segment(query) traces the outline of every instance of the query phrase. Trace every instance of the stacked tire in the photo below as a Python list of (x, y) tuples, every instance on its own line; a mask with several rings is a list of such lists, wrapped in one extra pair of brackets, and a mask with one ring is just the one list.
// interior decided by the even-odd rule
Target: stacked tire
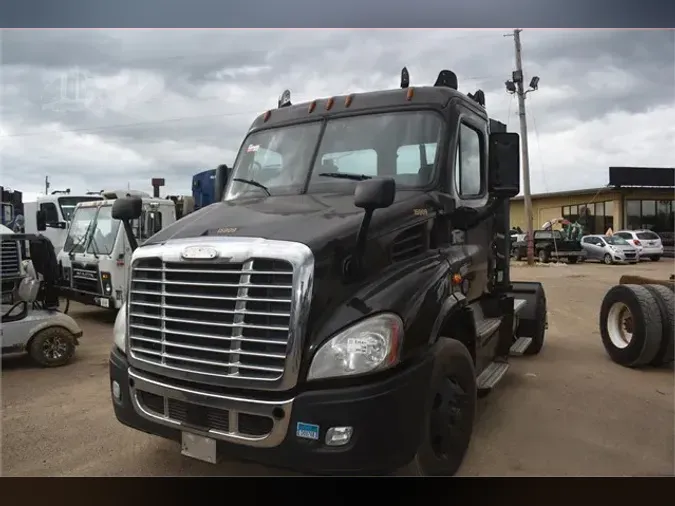
[(600, 313), (600, 328), (603, 344), (611, 359), (622, 366), (634, 368), (649, 366), (663, 366), (673, 362), (675, 353), (675, 293), (673, 287), (654, 284), (639, 285), (625, 284), (612, 287), (603, 298)]

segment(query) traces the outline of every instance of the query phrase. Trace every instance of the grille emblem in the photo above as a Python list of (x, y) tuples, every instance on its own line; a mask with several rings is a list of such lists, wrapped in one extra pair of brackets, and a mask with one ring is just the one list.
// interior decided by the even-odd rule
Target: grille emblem
[(182, 257), (189, 260), (192, 259), (196, 260), (209, 259), (215, 259), (218, 255), (218, 251), (214, 248), (211, 247), (197, 246), (186, 247), (182, 252)]

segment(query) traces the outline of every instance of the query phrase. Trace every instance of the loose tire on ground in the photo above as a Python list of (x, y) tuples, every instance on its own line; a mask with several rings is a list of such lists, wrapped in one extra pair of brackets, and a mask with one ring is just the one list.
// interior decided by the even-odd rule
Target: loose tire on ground
[(66, 365), (73, 357), (75, 352), (76, 340), (72, 333), (63, 327), (51, 327), (39, 331), (31, 340), (28, 347), (30, 357), (38, 364), (44, 367), (56, 367)]
[(393, 474), (412, 476), (452, 476), (459, 470), (469, 445), (471, 438), (475, 416), (477, 392), (475, 372), (472, 358), (466, 347), (456, 340), (441, 338), (436, 356), (427, 402), (422, 441), (412, 462)]
[(665, 286), (652, 284), (642, 285), (653, 295), (660, 312), (662, 324), (662, 336), (659, 349), (655, 357), (649, 364), (659, 366), (671, 363), (675, 360), (675, 293), (670, 289)]
[(600, 330), (603, 344), (611, 359), (618, 364), (628, 367), (637, 367), (647, 365), (656, 357), (661, 343), (662, 329), (661, 315), (654, 297), (649, 290), (639, 285), (616, 285), (609, 290), (602, 301), (600, 312)]

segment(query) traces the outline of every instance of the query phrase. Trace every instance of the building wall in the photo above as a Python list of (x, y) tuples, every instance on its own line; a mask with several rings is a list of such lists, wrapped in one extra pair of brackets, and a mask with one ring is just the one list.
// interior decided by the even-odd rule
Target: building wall
[[(574, 193), (563, 196), (533, 196), (532, 200), (534, 224), (535, 229), (540, 228), (545, 222), (555, 218), (562, 217), (562, 207), (569, 206), (611, 201), (612, 203), (613, 229), (617, 230), (625, 227), (626, 219), (626, 210), (625, 201), (630, 200), (662, 200), (675, 199), (675, 195), (672, 190), (646, 189), (635, 189), (609, 190), (590, 193), (586, 192)], [(510, 221), (512, 227), (520, 226), (524, 231), (526, 227), (523, 199), (511, 200), (511, 212)]]
[[(536, 196), (532, 199), (533, 215), (534, 221), (533, 225), (535, 229), (540, 228), (545, 222), (554, 218), (558, 218), (562, 217), (562, 207), (567, 206), (612, 201), (614, 226), (616, 228), (621, 219), (620, 196), (618, 192), (611, 191), (590, 194), (586, 193), (561, 196), (542, 197), (538, 198)], [(526, 226), (523, 200), (511, 200), (511, 226), (514, 227), (518, 226), (525, 230)]]

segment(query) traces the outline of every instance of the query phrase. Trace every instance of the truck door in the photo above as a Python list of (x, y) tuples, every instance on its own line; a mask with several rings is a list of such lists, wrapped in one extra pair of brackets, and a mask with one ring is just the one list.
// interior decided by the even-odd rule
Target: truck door
[(65, 224), (60, 218), (60, 214), (56, 205), (54, 202), (41, 202), (39, 205), (39, 210), (45, 214), (46, 229), (41, 233), (51, 241), (56, 252), (62, 248), (65, 241), (66, 232), (66, 228), (59, 228), (65, 226)]
[[(456, 101), (454, 111), (455, 135), (451, 142), (448, 166), (452, 167), (450, 184), (458, 206), (472, 208), (479, 210), (487, 205), (489, 196), (487, 190), (488, 154), (487, 120), (465, 102)], [(494, 218), (490, 217), (462, 233), (454, 233), (451, 237), (461, 236), (465, 252), (471, 259), (469, 270), (465, 277), (469, 280), (469, 287), (466, 295), (470, 300), (481, 296), (487, 286), (491, 268), (492, 257), (491, 246), (493, 237)]]

